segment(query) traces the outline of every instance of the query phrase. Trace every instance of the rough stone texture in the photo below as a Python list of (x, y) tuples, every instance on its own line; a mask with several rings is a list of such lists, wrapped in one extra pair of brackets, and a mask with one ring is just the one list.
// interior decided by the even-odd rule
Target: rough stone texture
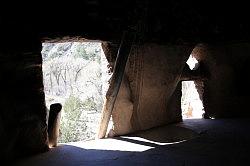
[(139, 0), (121, 0), (117, 1), (111, 0), (84, 0), (77, 3), (59, 3), (55, 2), (45, 3), (43, 1), (33, 2), (18, 2), (14, 4), (10, 2), (2, 4), (2, 10), (0, 11), (1, 23), (1, 29), (7, 24), (14, 27), (29, 29), (32, 32), (36, 32), (42, 37), (58, 37), (79, 35), (91, 39), (98, 39), (106, 41), (114, 40), (119, 41), (123, 31), (130, 27), (137, 27), (142, 30), (146, 40), (153, 42), (159, 41), (164, 42), (168, 41), (180, 42), (184, 41), (193, 42), (222, 41), (233, 40), (250, 39), (249, 26), (249, 12), (247, 2), (213, 1), (209, 1), (201, 3), (199, 0), (192, 0), (191, 2), (183, 0), (170, 0), (165, 3), (161, 0), (149, 0), (145, 1)]
[[(20, 43), (17, 38), (17, 43), (11, 42), (4, 43), (4, 49), (0, 50), (0, 82), (1, 86), (0, 101), (1, 108), (0, 117), (0, 141), (1, 147), (0, 149), (1, 159), (10, 159), (25, 155), (43, 151), (47, 149), (47, 136), (46, 113), (43, 88), (42, 69), (42, 62), (40, 50), (41, 48), (40, 43), (36, 45), (37, 41), (35, 40), (31, 40), (28, 35), (27, 38)], [(2, 37), (0, 41), (4, 40)]]
[(107, 42), (102, 42), (102, 46), (101, 44), (104, 53), (106, 57), (109, 64), (110, 72), (113, 72), (114, 64), (115, 63), (118, 50), (118, 47), (120, 46)]
[(133, 113), (133, 103), (131, 99), (131, 89), (130, 89), (128, 80), (126, 75), (125, 74), (122, 82), (121, 85), (116, 101), (113, 111), (112, 118), (114, 124), (113, 129), (114, 135), (117, 135), (121, 133), (129, 133), (133, 131), (132, 127), (131, 120)]
[(232, 43), (230, 44), (204, 45), (200, 45), (195, 48), (192, 54), (200, 61), (204, 64), (204, 70), (207, 70), (208, 74), (208, 80), (204, 82), (204, 104), (206, 113), (208, 116), (217, 118), (222, 117), (240, 117), (249, 115), (248, 109), (243, 108), (248, 108), (249, 94), (249, 79), (245, 79), (249, 74), (248, 65), (246, 65), (250, 63), (249, 53), (250, 54), (250, 43), (240, 43), (236, 44)]
[(124, 77), (122, 87), (119, 91), (114, 110), (112, 115), (114, 124), (114, 132), (119, 135), (130, 133), (134, 131), (147, 129), (168, 123), (181, 121), (181, 111), (180, 106), (181, 90), (179, 85), (177, 89), (181, 73), (186, 61), (191, 53), (192, 47), (184, 46), (174, 46), (150, 44), (146, 44), (139, 47), (135, 46), (132, 50), (126, 68), (126, 77)]
[[(247, 2), (224, 1), (208, 2), (177, 0), (164, 2), (157, 0), (142, 1), (138, 0), (103, 1), (99, 0), (85, 0), (78, 3), (61, 3), (49, 4), (42, 2), (7, 2), (1, 4), (0, 17), (0, 82), (2, 89), (0, 95), (0, 102), (1, 106), (0, 117), (1, 153), (6, 155), (19, 150), (30, 152), (35, 151), (45, 145), (45, 120), (46, 115), (42, 85), (40, 50), (41, 45), (38, 41), (45, 37), (79, 36), (90, 39), (97, 39), (110, 42), (119, 43), (123, 31), (133, 27), (138, 31), (136, 43), (144, 42), (165, 43), (211, 43), (207, 46), (196, 48), (204, 54), (204, 68), (209, 72), (208, 81), (204, 82), (204, 103), (208, 115), (217, 117), (234, 116), (249, 116), (248, 106), (249, 98), (249, 79), (247, 79), (249, 72), (248, 66), (250, 49), (248, 44), (239, 42), (244, 41), (250, 41), (249, 25), (249, 12)], [(118, 101), (125, 100), (129, 104), (123, 109), (116, 109), (114, 113), (118, 116), (115, 120), (131, 114), (131, 110), (124, 111), (133, 102), (133, 110), (132, 117), (127, 124), (131, 124), (132, 130), (147, 128), (169, 122), (179, 118), (167, 119), (170, 117), (166, 111), (170, 104), (165, 104), (169, 101), (178, 102), (170, 95), (175, 91), (174, 96), (179, 96), (176, 86), (182, 65), (185, 61), (175, 52), (173, 56), (170, 50), (156, 45), (152, 47), (144, 46), (135, 50), (129, 61), (126, 74), (128, 78), (128, 83), (123, 81), (122, 89), (126, 89), (126, 93), (121, 91)], [(128, 132), (115, 129), (119, 135)], [(235, 41), (240, 44), (225, 44), (231, 41)], [(131, 93), (127, 92), (130, 86)], [(27, 64), (39, 64), (33, 66)]]
[(203, 102), (204, 104), (203, 100), (204, 102), (204, 80), (196, 80), (194, 81), (195, 87), (197, 90), (199, 97), (199, 98), (204, 106)]

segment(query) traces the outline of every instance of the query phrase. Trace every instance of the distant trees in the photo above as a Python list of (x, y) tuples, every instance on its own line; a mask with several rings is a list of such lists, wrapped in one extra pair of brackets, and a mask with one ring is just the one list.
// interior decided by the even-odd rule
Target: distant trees
[(94, 138), (93, 131), (90, 131), (91, 126), (93, 128), (94, 123), (98, 123), (99, 119), (91, 122), (88, 114), (100, 114), (103, 100), (103, 85), (106, 84), (103, 80), (107, 80), (108, 74), (107, 63), (101, 61), (101, 56), (104, 56), (99, 43), (88, 43), (70, 42), (68, 43), (44, 43), (42, 52), (43, 60), (43, 68), (44, 86), (47, 106), (55, 102), (60, 102), (63, 106), (61, 121), (61, 128), (60, 132), (61, 134), (59, 142), (68, 142)]

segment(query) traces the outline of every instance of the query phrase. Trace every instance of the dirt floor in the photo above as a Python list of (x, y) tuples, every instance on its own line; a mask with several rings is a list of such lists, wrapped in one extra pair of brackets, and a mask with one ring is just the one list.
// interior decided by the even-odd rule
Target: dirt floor
[(109, 139), (96, 140), (85, 142), (78, 142), (66, 144), (62, 144), (57, 147), (50, 150), (49, 152), (26, 158), (12, 164), (12, 165), (25, 166), (29, 166), (33, 165), (38, 166), (57, 166), (100, 165), (154, 165), (185, 166), (189, 165), (192, 166), (196, 165), (203, 166), (217, 166), (250, 165), (250, 142), (250, 119), (230, 119), (210, 120), (200, 119), (202, 120), (189, 119), (181, 123), (160, 127), (126, 136)]

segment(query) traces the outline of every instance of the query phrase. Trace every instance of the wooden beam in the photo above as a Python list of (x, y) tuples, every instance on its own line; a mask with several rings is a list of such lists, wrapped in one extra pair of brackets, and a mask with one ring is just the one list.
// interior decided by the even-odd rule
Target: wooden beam
[(48, 124), (48, 135), (49, 141), (48, 139), (49, 145), (49, 147), (56, 147), (57, 145), (57, 141), (59, 136), (60, 120), (60, 114), (62, 107), (63, 106), (59, 103), (55, 103), (50, 105), (49, 115)]
[(128, 57), (129, 57), (130, 51), (135, 37), (135, 33), (133, 32), (129, 32), (125, 31), (123, 35), (117, 55), (116, 60), (114, 67), (113, 73), (110, 84), (108, 90), (106, 94), (106, 98), (103, 105), (102, 114), (98, 135), (98, 138), (104, 138), (106, 135), (108, 125), (114, 106), (120, 87), (123, 77)]

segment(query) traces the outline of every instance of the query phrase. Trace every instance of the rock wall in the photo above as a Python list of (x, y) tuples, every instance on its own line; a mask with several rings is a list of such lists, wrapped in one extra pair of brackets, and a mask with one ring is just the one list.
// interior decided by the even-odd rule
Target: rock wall
[[(61, 3), (59, 8), (58, 3), (48, 5), (44, 3), (27, 3), (21, 2), (15, 5), (11, 2), (3, 5), (0, 14), (0, 84), (2, 89), (0, 95), (0, 136), (0, 156), (9, 156), (14, 154), (46, 150), (46, 111), (43, 92), (40, 51), (41, 43), (37, 39), (46, 37), (81, 36), (90, 39), (97, 39), (105, 41), (115, 41), (119, 43), (122, 32), (130, 27), (138, 27), (140, 32), (137, 36), (143, 36), (145, 41), (159, 43), (194, 43), (198, 41), (209, 42), (250, 41), (249, 24), (249, 12), (247, 2), (243, 3), (227, 2), (226, 7), (224, 2), (217, 2), (190, 3), (186, 1), (170, 1), (164, 4), (154, 0), (146, 1), (137, 1), (127, 0), (117, 2), (111, 1), (87, 0), (80, 3)], [(179, 101), (180, 92), (178, 84), (181, 71), (190, 53), (190, 48), (176, 46), (158, 45), (154, 44), (134, 47), (127, 65), (126, 74), (118, 97), (113, 115), (114, 125), (114, 131), (118, 134), (123, 134), (137, 130), (147, 129), (155, 126), (180, 120), (178, 100)], [(196, 48), (207, 55), (202, 60), (209, 74), (208, 79), (204, 84), (204, 101), (206, 112), (209, 116), (220, 117), (232, 117), (248, 115), (249, 87), (248, 70), (250, 47), (248, 43), (213, 45)], [(60, 17), (51, 20), (51, 13), (60, 13)], [(77, 24), (65, 24), (65, 20)], [(61, 12), (64, 7), (68, 12)]]
[[(9, 36), (1, 38), (2, 48), (0, 51), (0, 83), (1, 87), (0, 100), (0, 136), (0, 153), (1, 159), (9, 159), (17, 157), (47, 150), (47, 137), (46, 114), (46, 110), (44, 98), (42, 72), (41, 43), (28, 35), (26, 36), (22, 36), (13, 32), (13, 36)], [(24, 32), (19, 34), (25, 34)]]
[[(191, 47), (168, 46), (164, 45), (147, 44), (142, 46), (133, 48), (126, 67), (126, 74), (123, 79), (122, 85), (120, 90), (118, 96), (112, 116), (114, 122), (113, 133), (120, 135), (130, 133), (138, 130), (142, 130), (169, 123), (182, 121), (180, 104), (181, 96), (181, 75), (187, 59), (191, 51)], [(250, 73), (247, 66), (250, 62), (250, 43), (225, 43), (223, 44), (202, 44), (198, 45), (193, 49), (192, 54), (200, 63), (199, 71), (194, 76), (190, 75), (190, 78), (196, 78), (195, 83), (200, 93), (200, 97), (204, 103), (205, 114), (205, 118), (245, 117), (249, 116), (248, 105), (250, 91), (248, 87), (250, 82), (247, 78)]]
[[(201, 84), (204, 85), (203, 100), (207, 117), (242, 117), (250, 116), (248, 109), (249, 95), (250, 91), (248, 87), (250, 83), (247, 78), (250, 74), (248, 68), (250, 61), (250, 43), (240, 43), (232, 44), (221, 44), (199, 45), (192, 51), (192, 46), (167, 45), (153, 44), (134, 45), (127, 63), (126, 70), (116, 102), (112, 116), (114, 124), (112, 132), (116, 135), (121, 135), (158, 126), (169, 123), (178, 122), (182, 120), (181, 115), (181, 76), (186, 62), (191, 52), (201, 63), (202, 69), (206, 75), (207, 79)], [(46, 110), (44, 98), (42, 74), (41, 44), (37, 37), (32, 37), (32, 34), (22, 32), (12, 33), (12, 36), (4, 36), (1, 39), (0, 60), (0, 81), (2, 89), (0, 95), (0, 103), (1, 107), (0, 116), (0, 145), (1, 147), (0, 154), (2, 158), (10, 158), (22, 155), (44, 151), (48, 149), (47, 139)], [(109, 53), (109, 61), (112, 69), (114, 58), (118, 49), (116, 45), (108, 51), (109, 45), (103, 45), (105, 53)]]
[(250, 82), (247, 78), (250, 73), (248, 66), (250, 62), (250, 43), (229, 43), (231, 44), (201, 45), (197, 46), (192, 53), (203, 65), (205, 71), (206, 70), (208, 79), (204, 83), (204, 95), (203, 97), (206, 116), (215, 118), (230, 117), (238, 117), (249, 116), (250, 114), (248, 110), (249, 93), (250, 91), (248, 87)]
[(153, 44), (145, 44), (145, 45), (133, 47), (126, 67), (126, 71), (115, 105), (112, 115), (114, 126), (113, 131), (116, 135), (120, 135), (130, 133), (134, 131), (148, 129), (157, 126), (173, 122), (177, 122), (181, 121), (181, 108), (180, 104), (181, 96), (181, 87), (179, 83), (181, 74), (187, 60), (192, 50), (192, 47), (186, 46), (161, 45)]

